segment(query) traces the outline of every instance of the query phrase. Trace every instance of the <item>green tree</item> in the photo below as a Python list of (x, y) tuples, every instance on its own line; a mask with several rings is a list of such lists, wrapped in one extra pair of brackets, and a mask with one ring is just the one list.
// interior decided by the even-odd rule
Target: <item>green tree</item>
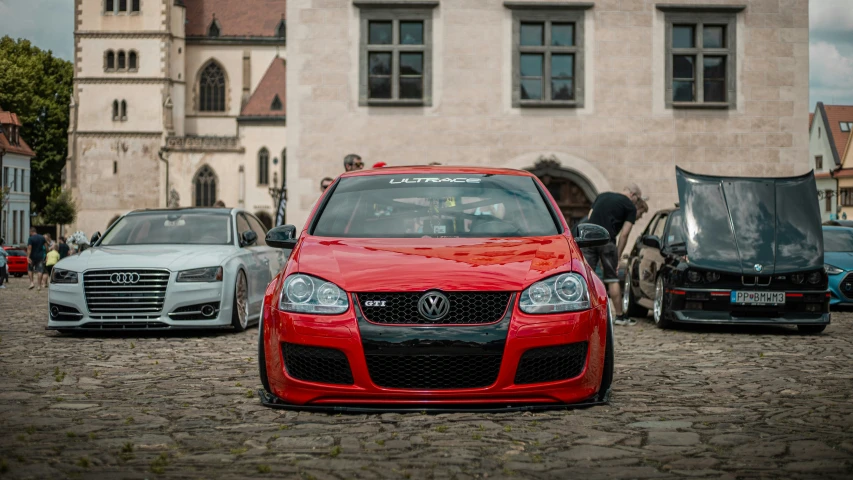
[(4, 110), (16, 113), (23, 124), (21, 135), (37, 154), (31, 164), (31, 200), (38, 212), (45, 207), (52, 190), (60, 184), (62, 171), (67, 154), (67, 132), (69, 124), (69, 106), (72, 92), (73, 66), (71, 62), (54, 57), (51, 51), (44, 51), (34, 46), (27, 40), (14, 40), (7, 35), (0, 39), (0, 105)]
[(63, 190), (57, 185), (53, 190), (41, 214), (41, 216), (46, 224), (53, 225), (67, 225), (73, 223), (76, 218), (77, 208), (69, 190)]

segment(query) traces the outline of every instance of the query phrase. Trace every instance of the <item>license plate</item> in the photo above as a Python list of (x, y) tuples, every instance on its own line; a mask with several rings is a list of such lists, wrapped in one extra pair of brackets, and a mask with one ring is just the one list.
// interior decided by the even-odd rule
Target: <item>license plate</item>
[(741, 291), (731, 291), (731, 304), (750, 305), (785, 305), (785, 292), (763, 292)]

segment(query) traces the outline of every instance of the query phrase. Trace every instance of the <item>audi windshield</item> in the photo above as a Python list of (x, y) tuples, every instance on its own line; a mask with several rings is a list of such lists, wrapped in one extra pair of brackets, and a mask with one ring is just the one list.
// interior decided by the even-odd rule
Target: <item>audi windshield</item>
[(326, 237), (365, 237), (369, 238), (422, 237), (468, 237), (472, 238), (542, 236), (559, 234), (561, 228), (532, 177), (510, 175), (488, 175), (434, 174), (430, 175), (379, 175), (342, 178), (335, 186), (314, 224), (312, 235)]
[(150, 244), (188, 244), (211, 245), (230, 245), (232, 241), (231, 214), (179, 212), (147, 212), (131, 214), (123, 217), (108, 231), (100, 242), (101, 246), (141, 245)]

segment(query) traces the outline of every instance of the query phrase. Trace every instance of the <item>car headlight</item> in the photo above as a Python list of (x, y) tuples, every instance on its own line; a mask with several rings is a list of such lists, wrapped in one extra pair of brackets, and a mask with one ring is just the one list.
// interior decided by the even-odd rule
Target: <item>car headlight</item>
[(702, 278), (702, 276), (700, 272), (693, 270), (689, 270), (687, 274), (687, 279), (692, 283), (697, 283), (701, 282)]
[(819, 283), (820, 283), (821, 279), (822, 279), (821, 275), (819, 271), (815, 271), (815, 272), (810, 273), (807, 278), (808, 283), (815, 285)]
[(844, 272), (844, 270), (835, 266), (829, 264), (825, 264), (824, 266), (825, 272), (829, 275), (836, 275), (840, 274)]
[(565, 273), (535, 283), (522, 292), (519, 307), (524, 313), (541, 314), (577, 311), (590, 308), (589, 294), (586, 282), (583, 277), (575, 273)]
[(74, 284), (78, 283), (78, 273), (71, 271), (54, 268), (51, 274), (51, 283), (62, 284)]
[(791, 280), (796, 284), (801, 284), (803, 283), (805, 279), (805, 275), (801, 273), (796, 273), (791, 275)]
[(208, 267), (182, 271), (178, 273), (176, 281), (179, 282), (209, 282), (222, 281), (223, 277), (223, 269), (220, 265), (219, 267)]
[(280, 299), (279, 309), (283, 311), (305, 313), (328, 314), (337, 314), (345, 312), (349, 306), (347, 294), (335, 284), (312, 276), (301, 274), (295, 274), (290, 276), (285, 280)]

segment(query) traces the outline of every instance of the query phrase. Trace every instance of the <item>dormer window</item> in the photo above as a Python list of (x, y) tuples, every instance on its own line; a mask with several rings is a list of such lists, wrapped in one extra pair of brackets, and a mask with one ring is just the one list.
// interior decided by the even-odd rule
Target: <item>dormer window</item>
[(208, 36), (211, 37), (219, 37), (220, 35), (220, 28), (215, 18), (211, 23), (208, 30)]
[(853, 127), (853, 122), (839, 122), (839, 125), (841, 132), (846, 132), (844, 133), (850, 132)]
[(279, 96), (276, 94), (271, 104), (271, 110), (278, 111), (284, 110), (283, 109), (283, 105), (281, 100)]
[(277, 26), (276, 35), (279, 38), (285, 39), (286, 37), (286, 23), (284, 19), (282, 19)]

